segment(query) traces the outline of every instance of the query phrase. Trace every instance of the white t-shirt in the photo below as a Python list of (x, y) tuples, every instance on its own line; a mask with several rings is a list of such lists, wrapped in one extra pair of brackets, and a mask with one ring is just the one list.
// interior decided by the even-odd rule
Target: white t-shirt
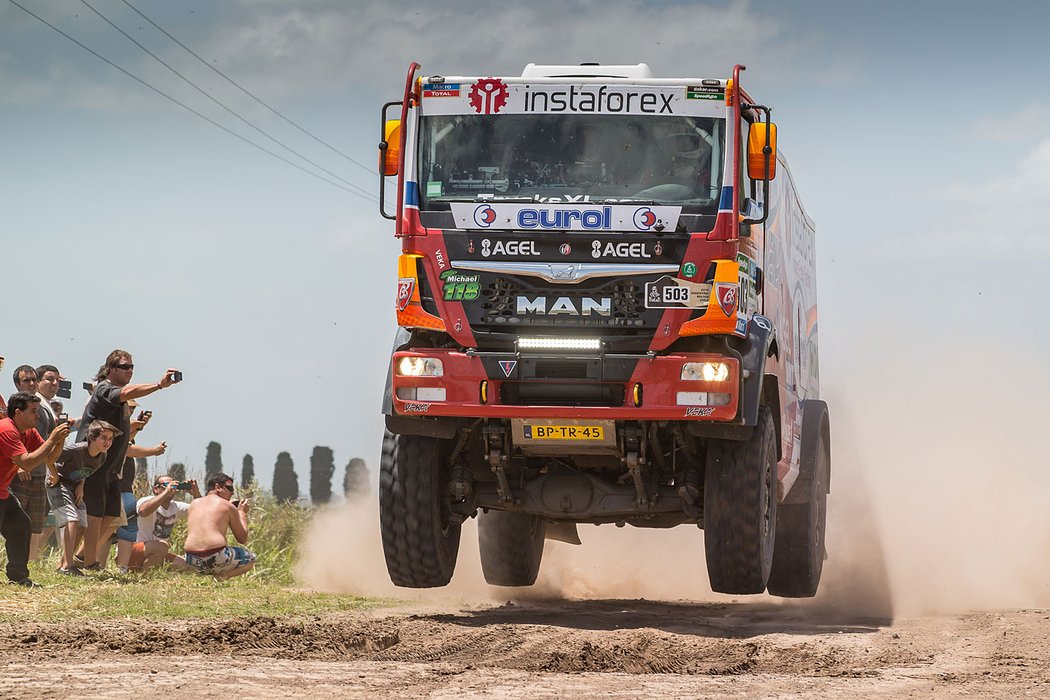
[[(169, 539), (174, 525), (177, 520), (187, 518), (189, 504), (180, 501), (172, 500), (168, 505), (159, 507), (151, 515), (138, 515), (138, 527), (137, 542), (147, 542)], [(154, 496), (149, 496), (138, 499), (135, 510), (140, 510), (145, 502), (151, 500)]]

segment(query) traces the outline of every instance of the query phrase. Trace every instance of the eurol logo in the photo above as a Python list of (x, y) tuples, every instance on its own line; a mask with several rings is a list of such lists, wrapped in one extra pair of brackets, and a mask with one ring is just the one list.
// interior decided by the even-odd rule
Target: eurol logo
[(478, 229), (561, 231), (630, 231), (637, 232), (675, 230), (680, 210), (676, 207), (611, 204), (552, 204), (468, 203), (455, 203), (451, 205), (454, 219), (460, 227)]
[(481, 228), (488, 228), (496, 221), (497, 215), (495, 210), (490, 205), (481, 205), (475, 209), (473, 218), (476, 225)]
[(657, 216), (649, 207), (637, 209), (634, 214), (633, 221), (636, 227), (642, 230), (647, 230), (654, 226), (659, 218)]

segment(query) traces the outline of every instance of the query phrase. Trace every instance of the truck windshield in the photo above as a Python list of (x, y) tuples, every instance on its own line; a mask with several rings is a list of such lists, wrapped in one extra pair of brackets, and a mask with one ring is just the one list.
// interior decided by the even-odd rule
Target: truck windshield
[(488, 198), (559, 198), (563, 201), (599, 201), (611, 199), (647, 200), (659, 204), (683, 205), (683, 213), (716, 214), (724, 159), (724, 120), (692, 116), (646, 116), (525, 114), (521, 115), (439, 115), (421, 117), (419, 172), (420, 207), (431, 208), (442, 202), (482, 200)]

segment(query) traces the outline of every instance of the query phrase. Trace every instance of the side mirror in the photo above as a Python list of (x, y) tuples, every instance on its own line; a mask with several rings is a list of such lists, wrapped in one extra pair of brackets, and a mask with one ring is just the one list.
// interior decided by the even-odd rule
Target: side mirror
[(379, 165), (380, 173), (384, 176), (395, 176), (399, 172), (401, 120), (386, 120), (384, 128), (384, 139), (379, 145)]
[(768, 177), (770, 181), (775, 179), (777, 158), (776, 152), (777, 126), (771, 122), (757, 122), (750, 125), (748, 137), (748, 175), (750, 179), (762, 181), (766, 178), (766, 164), (768, 161)]

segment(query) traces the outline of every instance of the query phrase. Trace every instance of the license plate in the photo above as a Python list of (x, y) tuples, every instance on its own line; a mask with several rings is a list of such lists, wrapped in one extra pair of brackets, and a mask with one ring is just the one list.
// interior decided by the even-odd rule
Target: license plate
[(575, 440), (603, 440), (605, 436), (604, 427), (600, 426), (545, 425), (523, 425), (523, 432), (525, 439)]

